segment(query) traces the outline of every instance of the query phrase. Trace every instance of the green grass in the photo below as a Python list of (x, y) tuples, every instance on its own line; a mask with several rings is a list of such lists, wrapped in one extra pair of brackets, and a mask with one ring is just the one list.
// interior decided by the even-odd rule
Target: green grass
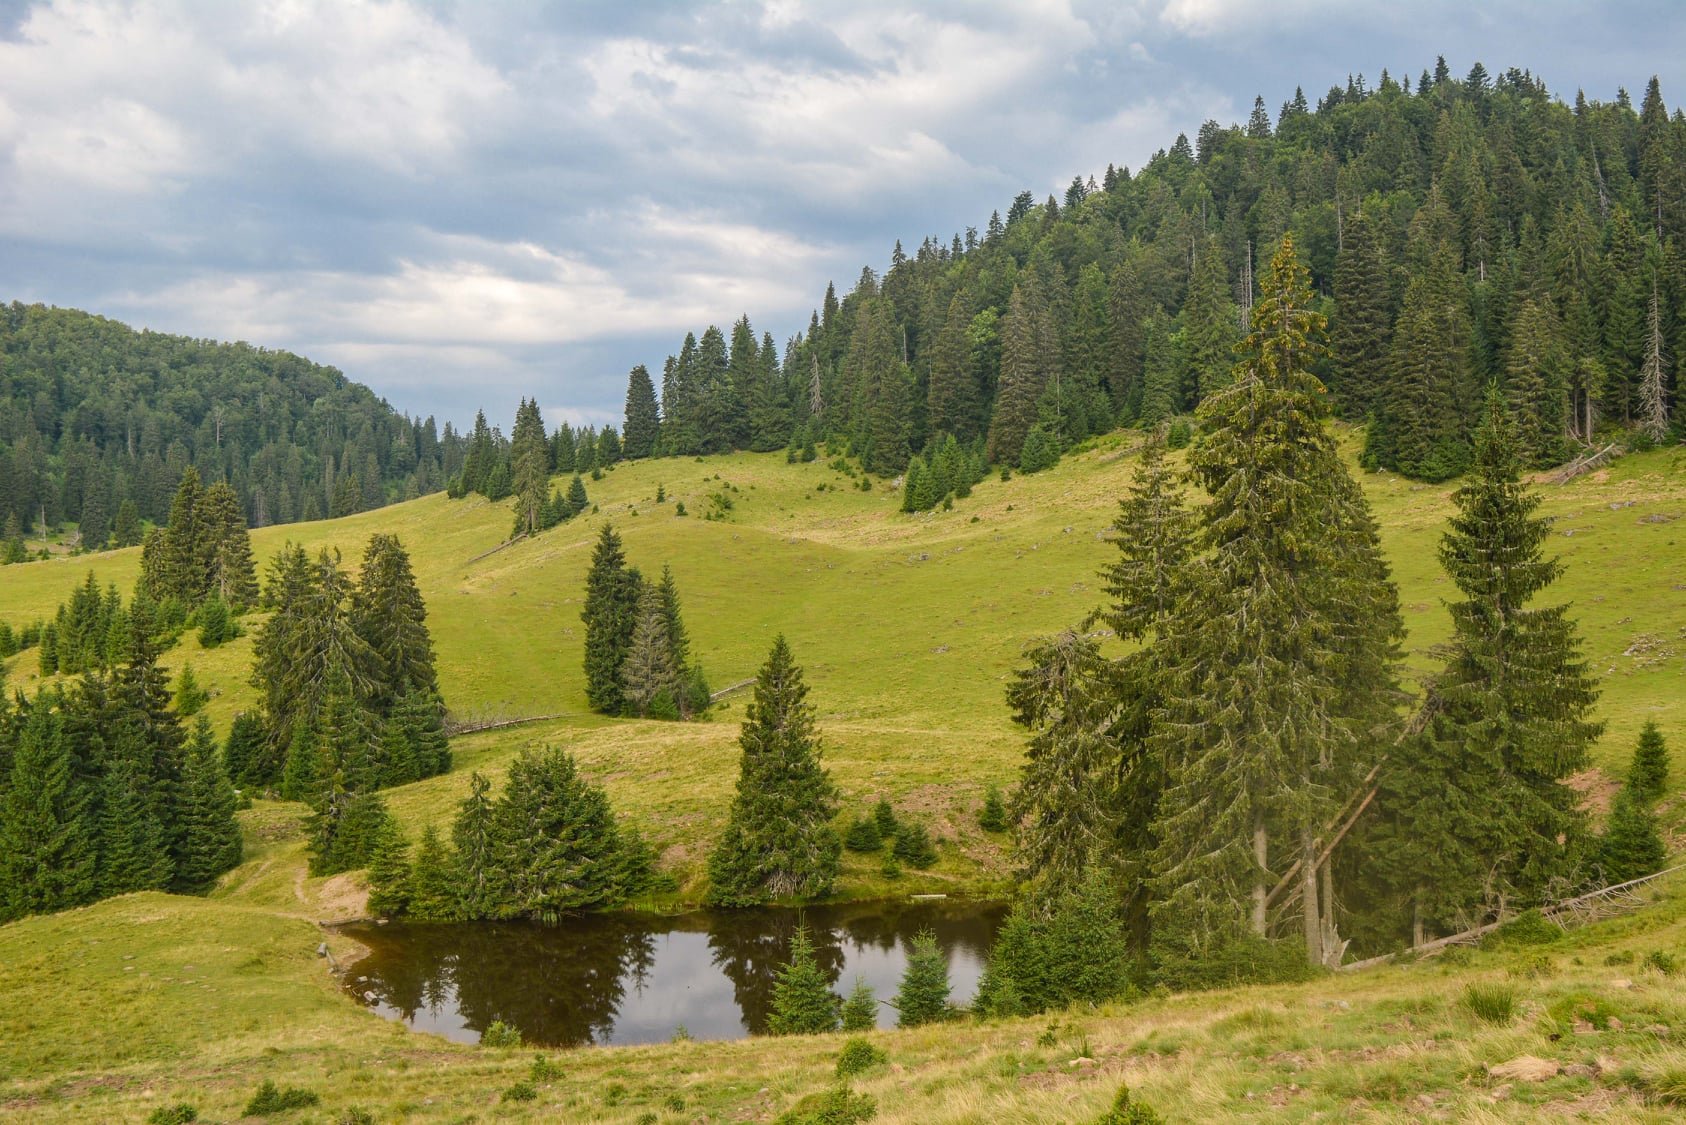
[[(373, 530), (395, 531), (408, 546), (430, 611), (444, 693), (457, 714), (562, 715), (546, 722), (456, 738), (454, 772), (390, 792), (389, 804), (409, 828), (449, 819), (473, 769), (498, 778), (525, 744), (566, 745), (657, 846), (691, 902), (734, 785), (741, 695), (699, 725), (610, 720), (585, 713), (579, 613), (584, 573), (601, 520), (614, 519), (633, 563), (652, 573), (670, 562), (683, 594), (694, 650), (717, 688), (753, 676), (776, 632), (786, 633), (805, 668), (846, 818), (885, 796), (928, 823), (941, 851), (934, 868), (885, 880), (878, 856), (844, 855), (847, 895), (1003, 888), (1010, 869), (1003, 841), (975, 823), (987, 787), (1012, 783), (1023, 745), (1001, 699), (1026, 639), (1076, 622), (1102, 598), (1096, 572), (1115, 552), (1104, 536), (1133, 465), (1119, 434), (1041, 475), (986, 481), (952, 511), (902, 516), (891, 488), (862, 493), (822, 462), (791, 467), (777, 454), (622, 465), (590, 489), (602, 511), (483, 558), (509, 531), (507, 506), (435, 496), (347, 519), (254, 532), (260, 560), (289, 540), (339, 549), (353, 566)], [(770, 1119), (831, 1082), (840, 1039), (667, 1046), (576, 1053), (530, 1104), (498, 1101), (528, 1071), (531, 1053), (473, 1051), (387, 1024), (340, 995), (315, 952), (321, 921), (362, 911), (361, 876), (306, 877), (298, 806), (262, 801), (243, 815), (249, 858), (206, 900), (144, 894), (0, 928), (0, 1118), (24, 1121), (143, 1120), (156, 1106), (194, 1102), (203, 1120), (233, 1120), (264, 1079), (321, 1092), (320, 1120), (336, 1120), (355, 1105), (391, 1121)], [(856, 1081), (881, 1102), (880, 1122), (1081, 1121), (1100, 1114), (1122, 1077), (1171, 1119), (1418, 1118), (1428, 1101), (1451, 1115), (1527, 1121), (1539, 1100), (1606, 1097), (1614, 1120), (1664, 1120), (1641, 1099), (1666, 1097), (1686, 1070), (1686, 981), (1642, 965), (1645, 953), (1682, 949), (1681, 913), (1667, 905), (1557, 941), (1549, 980), (1518, 975), (1516, 1021), (1487, 1024), (1461, 1003), (1463, 984), (1516, 962), (1514, 952), (1477, 953), (1467, 970), (1426, 963), (1302, 986), (1172, 998), (1071, 1016), (1102, 1065), (1073, 1073), (1068, 1050), (1034, 1046), (1044, 1020), (875, 1035), (892, 1063)], [(1574, 604), (1591, 665), (1604, 680), (1597, 765), (1619, 777), (1647, 717), (1686, 749), (1686, 522), (1686, 454), (1674, 449), (1623, 458), (1606, 473), (1542, 490), (1566, 573), (1551, 595)], [(1413, 669), (1449, 631), (1436, 552), (1452, 489), (1365, 474), (1404, 606)], [(137, 574), (138, 551), (24, 564), (0, 572), (0, 619), (18, 625), (50, 614), (88, 570), (128, 590)], [(192, 661), (219, 729), (250, 702), (250, 636), (208, 653), (189, 634), (166, 662)], [(1566, 1077), (1494, 1103), (1481, 1066), (1528, 1052), (1579, 1062), (1595, 1048), (1622, 1059), (1626, 1077)], [(1676, 1029), (1583, 1043), (1572, 1031), (1578, 1012)], [(34, 689), (34, 652), (7, 661), (8, 685)], [(727, 521), (697, 519), (718, 490), (735, 500)], [(1598, 1006), (1615, 976), (1633, 976), (1636, 990)], [(1625, 968), (1606, 967), (1607, 947), (1634, 953)]]

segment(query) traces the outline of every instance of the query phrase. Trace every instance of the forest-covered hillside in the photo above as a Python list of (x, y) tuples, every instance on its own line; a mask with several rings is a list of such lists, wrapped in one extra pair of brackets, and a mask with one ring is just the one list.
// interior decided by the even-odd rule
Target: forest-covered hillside
[(1420, 479), (1445, 480), (1468, 467), (1472, 424), (1485, 385), (1499, 382), (1523, 422), (1529, 461), (1549, 465), (1618, 428), (1642, 443), (1678, 434), (1676, 357), (1686, 354), (1686, 116), (1668, 110), (1654, 77), (1636, 108), (1624, 90), (1612, 101), (1562, 100), (1527, 70), (1492, 75), (1479, 63), (1461, 80), (1442, 61), (1416, 78), (1351, 79), (1311, 104), (1300, 91), (1273, 116), (1259, 98), (1246, 125), (1207, 121), (1192, 141), (1184, 134), (1135, 172), (1113, 166), (1041, 201), (1025, 191), (980, 229), (925, 240), (909, 255), (898, 241), (887, 273), (866, 269), (842, 298), (830, 287), (806, 331), (779, 348), (747, 320), (687, 337), (656, 380), (641, 366), (630, 379), (624, 430), (609, 448), (630, 457), (778, 448), (810, 438), (845, 436), (872, 471), (899, 474), (921, 450), (928, 462), (948, 434), (995, 463), (1043, 462), (1043, 445), (1065, 446), (1120, 423), (1152, 423), (1188, 410), (1227, 380), (1264, 264), (1290, 233), (1331, 326), (1330, 350), (1317, 367), (1339, 415), (1368, 425), (1366, 463)]
[(436, 490), (453, 467), (454, 432), (438, 433), (432, 418), (414, 421), (338, 371), (284, 351), (141, 331), (86, 312), (17, 303), (0, 307), (0, 519), (10, 539), (24, 529), (77, 524), (85, 546), (99, 546), (115, 529), (120, 546), (137, 542), (137, 520), (164, 521), (184, 468), (195, 465), (204, 480), (231, 482), (253, 527), (350, 514)]

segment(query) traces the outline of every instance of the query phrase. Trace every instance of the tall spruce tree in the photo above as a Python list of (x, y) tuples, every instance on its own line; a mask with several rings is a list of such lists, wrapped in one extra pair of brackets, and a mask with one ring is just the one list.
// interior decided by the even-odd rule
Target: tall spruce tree
[(351, 592), (349, 614), (352, 628), (368, 652), (369, 699), (380, 714), (389, 714), (399, 698), (413, 691), (436, 692), (437, 681), (432, 640), (426, 622), (427, 610), (415, 579), (408, 553), (396, 535), (376, 532), (367, 543), (356, 589)]
[(660, 413), (652, 380), (646, 367), (641, 364), (631, 368), (625, 405), (623, 443), (623, 453), (627, 459), (649, 458), (656, 452), (661, 426)]
[(239, 865), (243, 855), (242, 837), (236, 817), (236, 796), (219, 759), (218, 747), (206, 715), (199, 714), (189, 746), (176, 817), (179, 829), (173, 889), (194, 894), (209, 889), (221, 875)]
[(1601, 727), (1589, 717), (1599, 691), (1580, 654), (1576, 627), (1565, 606), (1529, 608), (1529, 603), (1562, 573), (1562, 562), (1542, 556), (1550, 520), (1533, 515), (1541, 500), (1520, 482), (1522, 463), (1517, 431), (1499, 390), (1490, 389), (1477, 434), (1474, 471), (1452, 497), (1457, 510), (1439, 548), (1441, 563), (1462, 597), (1450, 605), (1454, 635), (1443, 651), (1444, 667), (1429, 680), (1417, 725), (1422, 730), (1392, 754), (1381, 776), (1378, 813), (1365, 849), (1409, 919), (1415, 944), (1432, 930), (1462, 927), (1509, 908), (1535, 903), (1570, 874), (1584, 824), (1577, 794), (1564, 780), (1582, 768)]
[(1429, 254), (1425, 270), (1411, 276), (1393, 338), (1391, 362), (1381, 417), (1372, 427), (1367, 458), (1417, 480), (1440, 481), (1459, 475), (1469, 464), (1468, 441), (1460, 403), (1465, 401), (1470, 374), (1469, 345), (1471, 330), (1461, 282), (1456, 269), (1456, 251), (1443, 243)]
[(842, 843), (829, 824), (837, 809), (835, 787), (820, 762), (821, 751), (802, 673), (781, 633), (759, 673), (739, 739), (742, 750), (739, 779), (725, 830), (709, 859), (710, 903), (726, 906), (747, 906), (773, 899), (822, 897), (838, 873)]
[(1363, 419), (1376, 405), (1386, 377), (1392, 324), (1389, 277), (1384, 250), (1371, 217), (1361, 210), (1347, 220), (1335, 264), (1335, 311), (1331, 321), (1332, 389), (1340, 413), (1351, 420)]
[(549, 496), (550, 449), (541, 414), (535, 399), (522, 398), (518, 408), (510, 446), (512, 485), (516, 498), (516, 528), (519, 533), (534, 534), (543, 528), (544, 508)]
[(585, 604), (581, 616), (586, 628), (584, 661), (588, 702), (593, 709), (606, 714), (622, 714), (626, 709), (627, 702), (621, 670), (628, 654), (637, 625), (641, 581), (637, 571), (627, 565), (620, 537), (607, 521), (602, 527), (587, 576)]
[(1201, 560), (1189, 569), (1176, 610), (1156, 648), (1164, 664), (1149, 747), (1161, 758), (1167, 779), (1155, 824), (1159, 923), (1193, 951), (1241, 930), (1267, 935), (1269, 888), (1295, 860), (1302, 866), (1298, 884), (1307, 958), (1315, 965), (1338, 953), (1331, 885), (1318, 877), (1318, 833), (1379, 751), (1375, 741), (1390, 724), (1402, 623), (1367, 505), (1324, 428), (1324, 390), (1311, 371), (1322, 351), (1323, 326), (1291, 238), (1284, 236), (1257, 304), (1234, 382), (1200, 405), (1202, 439), (1190, 455), (1190, 474), (1212, 497), (1199, 516)]
[(1185, 392), (1189, 401), (1197, 403), (1229, 383), (1235, 359), (1234, 349), (1238, 336), (1235, 309), (1229, 295), (1230, 285), (1221, 249), (1215, 239), (1209, 239), (1198, 255), (1184, 308), (1185, 358), (1189, 366)]
[(98, 883), (96, 843), (87, 815), (89, 796), (76, 774), (72, 751), (64, 736), (63, 721), (47, 697), (38, 695), (18, 733), (9, 783), (0, 802), (0, 921), (10, 921), (28, 914), (57, 911), (88, 902), (96, 895)]

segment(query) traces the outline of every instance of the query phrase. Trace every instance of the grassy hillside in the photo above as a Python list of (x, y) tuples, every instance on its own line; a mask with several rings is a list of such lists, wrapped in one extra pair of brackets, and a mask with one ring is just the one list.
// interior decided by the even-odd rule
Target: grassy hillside
[[(988, 784), (1012, 782), (1022, 745), (1001, 696), (1025, 640), (1076, 621), (1101, 600), (1096, 572), (1115, 552), (1105, 535), (1133, 463), (1128, 436), (1115, 435), (1042, 475), (987, 481), (952, 511), (903, 516), (893, 489), (856, 490), (854, 479), (821, 463), (787, 466), (781, 453), (624, 464), (589, 488), (601, 511), (489, 555), (510, 530), (508, 506), (436, 496), (346, 519), (258, 531), (253, 544), (261, 561), (289, 539), (340, 550), (354, 566), (371, 531), (395, 531), (409, 548), (431, 615), (444, 694), (458, 715), (565, 715), (553, 721), (459, 738), (456, 771), (394, 792), (391, 806), (409, 824), (448, 817), (473, 768), (495, 776), (526, 743), (566, 744), (651, 835), (692, 898), (700, 888), (701, 850), (722, 822), (734, 775), (739, 701), (729, 701), (704, 725), (607, 720), (585, 713), (579, 612), (590, 549), (605, 518), (622, 530), (631, 562), (653, 573), (670, 563), (682, 592), (695, 652), (717, 688), (752, 677), (776, 632), (785, 632), (807, 671), (833, 771), (853, 808), (885, 795), (928, 816), (945, 845), (936, 870), (904, 879), (895, 889), (992, 884), (1004, 877), (1005, 856), (971, 818)], [(1542, 485), (1547, 513), (1559, 518), (1552, 545), (1568, 567), (1553, 596), (1574, 602), (1593, 666), (1605, 679), (1600, 712), (1610, 727), (1595, 756), (1606, 769), (1620, 770), (1646, 717), (1686, 745), (1686, 530), (1686, 454), (1673, 450), (1631, 456), (1566, 486)], [(1451, 486), (1421, 486), (1387, 475), (1363, 475), (1401, 591), (1414, 666), (1449, 629), (1435, 548), (1450, 509)], [(89, 569), (127, 590), (137, 574), (138, 551), (9, 566), (0, 577), (0, 619), (19, 624), (50, 614)], [(220, 728), (256, 695), (247, 683), (251, 637), (206, 653), (191, 636), (165, 658), (174, 667), (189, 661), (214, 695), (211, 711)], [(855, 863), (845, 886), (855, 894), (887, 890), (871, 863)], [(9, 682), (31, 688), (36, 656), (29, 651), (9, 661)], [(723, 521), (703, 520), (715, 494), (733, 502)]]
[[(454, 773), (395, 790), (390, 803), (409, 825), (448, 817), (473, 768), (496, 775), (530, 741), (567, 745), (658, 843), (691, 897), (732, 785), (741, 696), (706, 724), (608, 720), (584, 714), (578, 611), (585, 568), (601, 519), (614, 518), (634, 563), (652, 572), (670, 562), (682, 589), (694, 649), (718, 687), (752, 676), (776, 631), (785, 631), (808, 670), (833, 772), (857, 808), (883, 793), (930, 816), (945, 844), (938, 868), (891, 885), (855, 860), (844, 883), (850, 894), (1001, 885), (1008, 857), (970, 816), (988, 783), (1011, 781), (1021, 748), (1000, 696), (1025, 639), (1077, 620), (1099, 600), (1096, 571), (1114, 552), (1103, 536), (1133, 461), (1119, 436), (1036, 477), (987, 482), (952, 512), (901, 516), (893, 490), (860, 491), (823, 463), (790, 467), (779, 454), (624, 465), (591, 488), (601, 512), (491, 555), (510, 525), (503, 506), (435, 497), (349, 519), (257, 532), (260, 558), (289, 538), (340, 549), (352, 563), (372, 530), (395, 530), (410, 548), (432, 615), (445, 693), (457, 713), (562, 714), (562, 719), (457, 738)], [(248, 860), (206, 900), (145, 894), (0, 929), (0, 1120), (141, 1122), (157, 1105), (191, 1099), (207, 1120), (232, 1120), (264, 1077), (319, 1090), (325, 1104), (297, 1120), (332, 1121), (357, 1104), (383, 1122), (768, 1120), (827, 1083), (837, 1038), (576, 1051), (533, 1103), (500, 1102), (499, 1093), (527, 1074), (531, 1054), (462, 1048), (382, 1021), (343, 997), (315, 954), (320, 922), (361, 910), (360, 876), (307, 879), (297, 805), (263, 802), (244, 814)], [(1306, 985), (1165, 998), (1045, 1020), (880, 1035), (892, 1062), (857, 1083), (880, 1100), (880, 1122), (1075, 1122), (1095, 1116), (1123, 1078), (1174, 1121), (1451, 1118), (1522, 1121), (1550, 1110), (1636, 1122), (1668, 1119), (1658, 1095), (1686, 1087), (1686, 986), (1631, 959), (1683, 947), (1686, 909), (1670, 900), (1633, 918), (1579, 932), (1538, 954), (1485, 953), (1468, 966), (1390, 968)], [(1625, 458), (1605, 474), (1544, 490), (1567, 571), (1555, 594), (1574, 603), (1594, 665), (1604, 678), (1602, 767), (1620, 769), (1645, 717), (1686, 746), (1686, 523), (1686, 459), (1671, 450)], [(1365, 476), (1402, 591), (1414, 663), (1448, 631), (1435, 549), (1451, 489)], [(87, 570), (129, 588), (139, 563), (134, 551), (0, 570), (0, 618), (16, 624), (48, 615)], [(250, 637), (207, 653), (190, 637), (166, 659), (193, 665), (213, 691), (218, 726), (249, 702)], [(1520, 1007), (1508, 1023), (1483, 1023), (1460, 1000), (1470, 979), (1508, 984)], [(1484, 1067), (1522, 1054), (1542, 1055), (1572, 1069), (1538, 1085), (1490, 1077)], [(34, 688), (32, 651), (8, 662), (8, 684)], [(725, 521), (700, 520), (715, 492), (734, 502)]]

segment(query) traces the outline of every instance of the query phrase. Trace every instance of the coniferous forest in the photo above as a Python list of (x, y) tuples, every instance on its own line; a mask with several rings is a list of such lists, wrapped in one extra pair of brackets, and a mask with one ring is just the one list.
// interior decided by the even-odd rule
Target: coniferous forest
[[(1425, 481), (1449, 480), (1473, 464), (1474, 426), (1487, 385), (1496, 381), (1519, 419), (1522, 463), (1545, 468), (1617, 431), (1651, 443), (1678, 435), (1676, 358), (1686, 354), (1686, 117), (1669, 110), (1654, 78), (1639, 99), (1561, 101), (1530, 71), (1450, 73), (1443, 59), (1417, 76), (1356, 77), (1312, 101), (1300, 90), (1273, 114), (1260, 98), (1246, 124), (1207, 122), (1137, 168), (1075, 177), (1061, 196), (1022, 193), (980, 227), (924, 239), (910, 255), (898, 241), (883, 274), (867, 268), (844, 294), (829, 286), (805, 330), (780, 344), (748, 320), (689, 334), (656, 376), (640, 365), (629, 376), (623, 431), (564, 428), (551, 442), (552, 472), (586, 472), (619, 459), (789, 448), (794, 457), (815, 440), (841, 439), (870, 473), (925, 477), (940, 459), (950, 464), (941, 483), (962, 496), (986, 463), (1034, 472), (1095, 433), (1184, 415), (1225, 384), (1272, 252), (1291, 233), (1330, 337), (1316, 370), (1336, 416), (1366, 428), (1364, 464)], [(513, 491), (514, 467), (481, 418), (486, 466), (457, 487), (502, 496)], [(927, 480), (911, 507), (931, 507), (944, 496)]]

